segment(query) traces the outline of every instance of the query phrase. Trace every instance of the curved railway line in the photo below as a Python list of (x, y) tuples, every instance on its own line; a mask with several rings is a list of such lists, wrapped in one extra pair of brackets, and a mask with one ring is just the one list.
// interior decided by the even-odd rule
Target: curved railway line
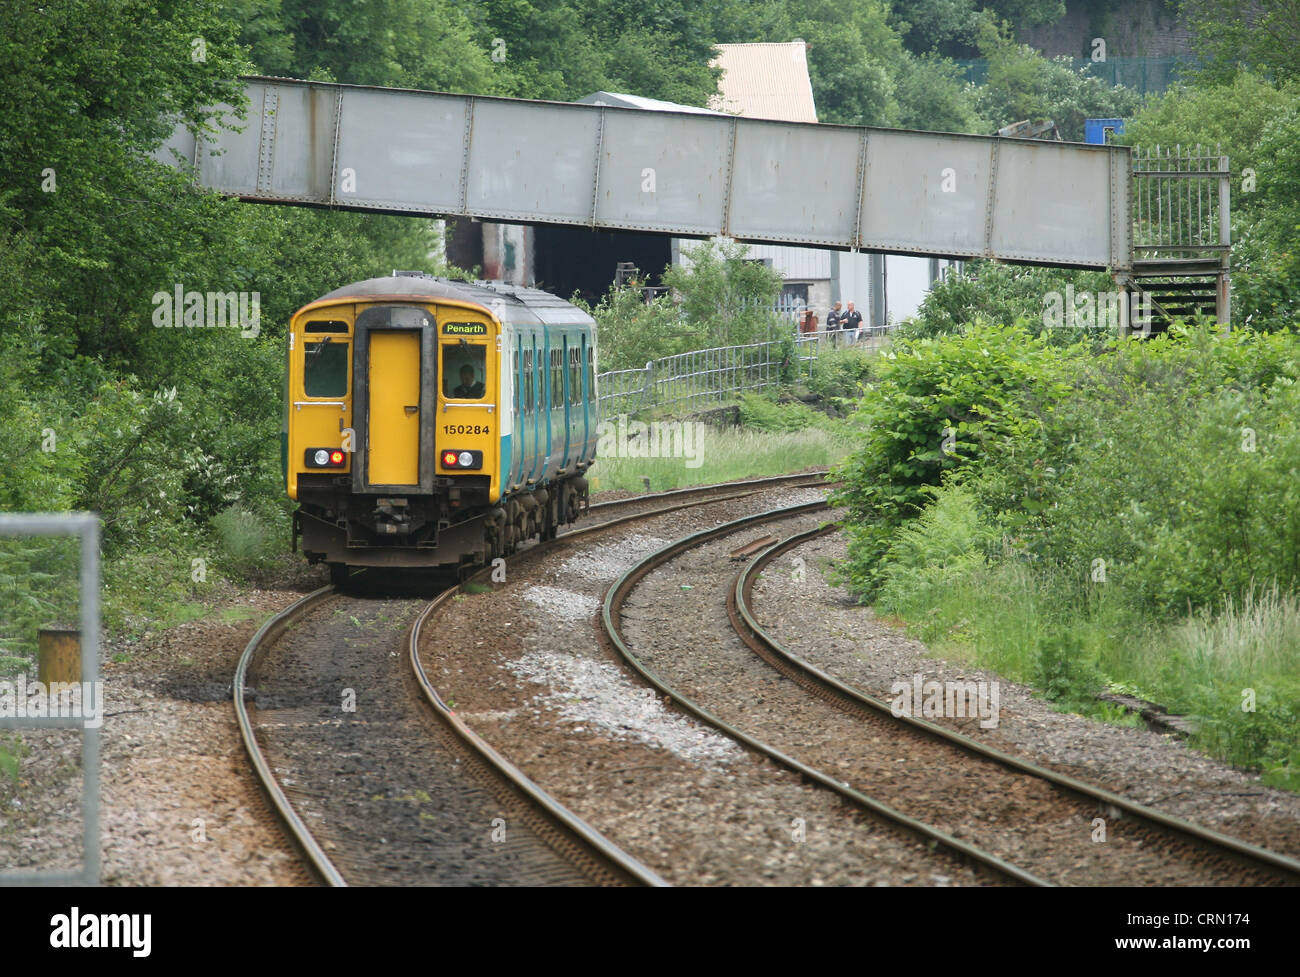
[[(257, 777), (277, 817), (317, 880), (329, 885), (419, 882), (421, 865), (442, 882), (664, 885), (660, 877), (612, 844), (544, 792), (455, 715), (425, 673), (418, 650), (425, 621), (461, 589), (459, 585), (444, 589), (430, 602), (397, 601), (396, 615), (411, 620), (400, 657), (388, 628), (379, 628), (353, 656), (354, 668), (399, 657), (408, 664), (406, 699), (391, 693), (384, 714), (373, 720), (364, 708), (356, 718), (340, 719), (339, 691), (392, 683), (392, 676), (312, 672), (325, 656), (313, 654), (313, 640), (329, 642), (337, 631), (331, 619), (344, 618), (362, 631), (374, 622), (362, 620), (376, 601), (349, 597), (332, 584), (308, 594), (267, 621), (252, 638), (238, 661), (232, 688), (239, 731)], [(384, 738), (432, 737), (431, 748), (416, 750), (425, 768), (415, 774), (420, 784), (439, 783), (440, 801), (451, 796), (463, 809), (419, 812), (402, 839), (412, 849), (395, 851), (387, 830), (373, 836), (364, 823), (384, 812), (366, 808), (366, 798), (356, 794), (357, 781), (365, 782), (365, 794), (384, 785), (362, 776), (364, 764), (339, 762), (364, 758), (354, 750), (340, 752), (340, 736), (355, 724), (381, 728)], [(771, 488), (822, 484), (820, 472), (683, 489), (598, 503), (590, 511), (619, 515), (560, 535), (561, 541), (656, 515), (747, 497)], [(293, 657), (293, 676), (278, 688), (275, 679), (280, 644), (302, 632), (311, 632)], [(493, 845), (482, 840), (505, 834), (515, 850), (501, 875), (481, 874)], [(419, 787), (393, 798), (376, 793), (368, 802), (391, 808), (393, 800), (425, 806), (434, 800), (429, 791)], [(430, 826), (420, 818), (452, 823), (445, 845), (429, 850)], [(412, 701), (418, 694), (429, 728), (412, 733)], [(478, 854), (463, 873), (456, 867), (477, 844)], [(360, 812), (340, 809), (338, 795), (351, 790), (354, 796), (346, 803)], [(349, 822), (341, 832), (333, 825), (341, 820)], [(350, 649), (334, 644), (335, 656)], [(341, 736), (353, 748), (357, 737)], [(355, 844), (348, 831), (365, 839)]]
[[(599, 615), (609, 647), (643, 680), (682, 710), (836, 797), (870, 821), (919, 840), (917, 862), (938, 850), (970, 867), (973, 880), (1016, 885), (1093, 884), (1272, 884), (1300, 882), (1300, 861), (1168, 815), (921, 719), (893, 715), (889, 703), (842, 682), (791, 652), (764, 628), (752, 604), (753, 585), (763, 571), (806, 541), (836, 528), (823, 520), (830, 507), (821, 500), (744, 516), (685, 536), (643, 558), (607, 587)], [(663, 879), (548, 794), (460, 717), (426, 671), (419, 648), (443, 610), (490, 567), (432, 598), (366, 598), (323, 586), (275, 616), (248, 643), (233, 684), (240, 729), (255, 769), (279, 817), (317, 878), (329, 884), (421, 883), (666, 885)], [(751, 500), (770, 490), (825, 486), (819, 472), (630, 497), (592, 505), (592, 514), (610, 517), (520, 551), (533, 554), (617, 527), (710, 504)], [(655, 586), (676, 597), (691, 590), (698, 617), (680, 622), (709, 653), (672, 656), (685, 648), (652, 620), (638, 633), (640, 608), (655, 607)], [(370, 712), (340, 720), (334, 695), (348, 682), (370, 689), (387, 681), (389, 706), (402, 694), (406, 704), (391, 715)], [(355, 652), (348, 660), (401, 669), (401, 680), (308, 665)], [(357, 787), (358, 731), (378, 744), (367, 761), (381, 770)], [(788, 522), (807, 523), (783, 539), (752, 540), (755, 529)], [(330, 638), (344, 619), (366, 638), (356, 646)], [(1098, 846), (1087, 829), (1099, 813), (1106, 818), (1112, 840)], [(509, 846), (485, 844), (488, 823), (508, 826)], [(709, 685), (719, 655), (731, 656), (730, 674)], [(361, 815), (342, 814), (335, 794), (348, 794)], [(439, 795), (433, 809), (406, 816), (404, 804), (428, 807), (430, 792)], [(320, 655), (321, 641), (333, 641), (334, 655)], [(406, 758), (395, 767), (378, 750)], [(361, 823), (359, 849), (348, 834)], [(442, 843), (432, 821), (449, 827)], [(256, 706), (244, 704), (256, 686)], [(668, 582), (689, 577), (693, 587)], [(391, 789), (380, 781), (392, 771)]]
[[(1300, 882), (1300, 861), (1159, 812), (1118, 795), (990, 747), (925, 720), (893, 715), (890, 704), (850, 687), (789, 652), (760, 625), (749, 602), (756, 576), (779, 556), (834, 526), (814, 526), (777, 543), (766, 541), (740, 572), (728, 576), (723, 586), (731, 628), (743, 646), (813, 699), (784, 698), (804, 729), (835, 730), (835, 742), (804, 751), (766, 740), (745, 729), (756, 708), (739, 702), (733, 674), (724, 693), (692, 668), (703, 656), (640, 653), (624, 624), (630, 597), (658, 570), (724, 541), (734, 542), (756, 527), (826, 511), (828, 507), (814, 503), (754, 515), (693, 534), (660, 549), (624, 573), (607, 591), (601, 618), (610, 641), (630, 667), (686, 711), (862, 808), (1015, 882), (1031, 884), (1224, 884), (1271, 884)], [(872, 787), (869, 794), (827, 770), (836, 756), (858, 749), (877, 758), (856, 764), (849, 778)], [(1108, 844), (1095, 844), (1088, 829), (1098, 813), (1105, 813), (1112, 837)], [(696, 579), (723, 560), (716, 551), (678, 573)], [(771, 685), (755, 682), (751, 695), (759, 702), (771, 701)], [(1028, 810), (1020, 822), (1001, 798), (1014, 797)], [(917, 780), (929, 776), (944, 782), (940, 790), (919, 791)], [(715, 635), (693, 620), (691, 629), (705, 642)], [(893, 763), (910, 772), (902, 781), (890, 774)], [(831, 708), (851, 721), (837, 727), (831, 717)], [(640, 604), (648, 607), (656, 597), (648, 593)], [(715, 652), (707, 667), (719, 664)]]

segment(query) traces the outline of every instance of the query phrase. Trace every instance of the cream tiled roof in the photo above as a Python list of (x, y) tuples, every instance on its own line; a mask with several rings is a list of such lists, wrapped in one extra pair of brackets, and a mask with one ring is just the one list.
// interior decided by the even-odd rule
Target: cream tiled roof
[(817, 122), (817, 117), (808, 69), (806, 43), (799, 39), (793, 42), (724, 44), (717, 45), (718, 55), (711, 64), (724, 69), (719, 84), (719, 95), (710, 101), (710, 108), (746, 117), (798, 122)]

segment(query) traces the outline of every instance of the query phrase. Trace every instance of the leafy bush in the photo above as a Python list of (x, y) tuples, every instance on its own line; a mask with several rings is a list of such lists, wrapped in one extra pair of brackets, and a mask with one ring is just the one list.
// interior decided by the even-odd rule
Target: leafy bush
[(967, 466), (976, 470), (1019, 452), (1018, 466), (1050, 452), (1042, 443), (1050, 435), (1056, 404), (1071, 393), (1064, 379), (1062, 354), (1020, 326), (973, 326), (967, 333), (942, 340), (901, 342), (878, 358), (876, 379), (860, 402), (855, 419), (865, 430), (858, 450), (836, 471), (845, 484), (834, 497), (847, 508), (854, 527), (846, 574), (863, 593), (873, 593), (881, 579), (880, 563), (897, 527), (920, 512), (930, 498), (927, 487), (938, 485), (944, 475)]
[[(1052, 291), (1064, 296), (1068, 287), (1073, 287), (1076, 294), (1090, 293), (1094, 295), (1115, 290), (1115, 285), (1104, 272), (1074, 272), (1057, 269), (1015, 266), (980, 260), (966, 263), (963, 274), (952, 273), (936, 283), (927, 293), (916, 315), (904, 321), (897, 330), (897, 335), (912, 339), (929, 338), (962, 332), (972, 323), (1019, 324), (1031, 332), (1043, 332), (1046, 297)], [(1084, 340), (1105, 343), (1110, 337), (1105, 330), (1087, 330), (1080, 328), (1053, 328), (1050, 332), (1051, 341), (1058, 345), (1069, 345)]]
[(853, 346), (841, 349), (821, 348), (805, 382), (810, 392), (838, 404), (861, 397), (873, 371), (878, 351)]

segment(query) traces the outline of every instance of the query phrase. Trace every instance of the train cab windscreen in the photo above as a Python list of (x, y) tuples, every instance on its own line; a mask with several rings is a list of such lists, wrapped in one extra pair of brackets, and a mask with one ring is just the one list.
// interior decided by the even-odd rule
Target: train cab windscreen
[(349, 343), (326, 337), (319, 341), (309, 341), (304, 344), (304, 394), (309, 397), (343, 397), (347, 392)]
[(451, 399), (482, 399), (486, 390), (486, 346), (463, 343), (442, 345), (442, 379), (444, 397)]

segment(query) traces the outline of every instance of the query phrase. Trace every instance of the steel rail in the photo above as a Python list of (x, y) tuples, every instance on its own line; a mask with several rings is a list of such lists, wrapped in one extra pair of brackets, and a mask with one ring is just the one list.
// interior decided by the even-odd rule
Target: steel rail
[(588, 511), (620, 506), (640, 501), (672, 498), (721, 491), (727, 489), (760, 489), (810, 481), (815, 486), (815, 479), (829, 474), (828, 469), (816, 469), (806, 472), (697, 486), (693, 486), (613, 500), (594, 503), (589, 506)]
[(927, 841), (1013, 881), (1032, 886), (1050, 886), (1049, 882), (932, 826), (910, 817), (731, 725), (671, 686), (633, 653), (621, 633), (622, 603), (638, 583), (655, 569), (681, 553), (751, 526), (830, 509), (828, 502), (818, 501), (773, 510), (745, 517), (686, 536), (663, 547), (623, 573), (607, 590), (602, 606), (601, 617), (606, 637), (622, 660), (645, 680), (688, 712), (749, 748), (770, 758), (807, 779), (833, 791), (857, 807), (900, 826)]
[(427, 703), (441, 721), (457, 735), (465, 746), (479, 756), (512, 789), (575, 843), (617, 875), (634, 884), (655, 887), (666, 887), (668, 883), (643, 863), (617, 846), (547, 793), (476, 733), (448, 706), (430, 680), (421, 662), (419, 648), (422, 626), (436, 610), (461, 592), (461, 586), (457, 585), (443, 592), (427, 605), (414, 621), (408, 636), (408, 653), (413, 672)]
[[(242, 740), (258, 780), (276, 816), (314, 874), (329, 886), (348, 886), (344, 876), (316, 840), (282, 788), (258, 742), (245, 701), (248, 673), (254, 659), (306, 612), (339, 590), (330, 584), (308, 594), (266, 620), (246, 646), (236, 666), (232, 687), (236, 718)], [(647, 867), (619, 849), (553, 799), (493, 749), (447, 707), (426, 676), (418, 656), (419, 631), (434, 611), (465, 589), (462, 583), (443, 591), (421, 611), (411, 629), (409, 648), (416, 679), (433, 710), (487, 763), (568, 835), (606, 864), (640, 885), (662, 886), (668, 884)], [(750, 497), (759, 489), (815, 480), (826, 473), (822, 469), (809, 472), (693, 487), (612, 500), (591, 506), (592, 510), (624, 507), (652, 500), (706, 494), (710, 497), (630, 514), (568, 532), (521, 552), (532, 552), (578, 536), (693, 507)], [(754, 489), (724, 495), (727, 488)], [(470, 580), (491, 570), (483, 567)]]
[(975, 756), (992, 761), (1017, 772), (1040, 778), (1074, 797), (1108, 806), (1148, 826), (1181, 836), (1200, 846), (1209, 846), (1252, 868), (1262, 868), (1300, 882), (1300, 862), (1290, 857), (1164, 813), (1123, 796), (1015, 756), (920, 717), (895, 715), (887, 702), (835, 678), (788, 649), (759, 623), (752, 607), (752, 590), (762, 569), (783, 554), (819, 536), (840, 528), (833, 523), (798, 533), (759, 551), (738, 574), (729, 596), (733, 624), (741, 638), (763, 657), (776, 656), (778, 668), (802, 685), (816, 688), (839, 700), (865, 708), (933, 738), (941, 739)]
[(326, 854), (295, 810), (280, 785), (258, 743), (244, 700), (247, 674), (253, 658), (301, 616), (335, 592), (333, 585), (327, 585), (303, 597), (267, 620), (249, 642), (240, 658), (236, 669), (232, 688), (236, 715), (240, 733), (261, 785), (271, 802), (275, 812), (316, 875), (328, 885), (340, 887), (348, 885), (343, 876)]

